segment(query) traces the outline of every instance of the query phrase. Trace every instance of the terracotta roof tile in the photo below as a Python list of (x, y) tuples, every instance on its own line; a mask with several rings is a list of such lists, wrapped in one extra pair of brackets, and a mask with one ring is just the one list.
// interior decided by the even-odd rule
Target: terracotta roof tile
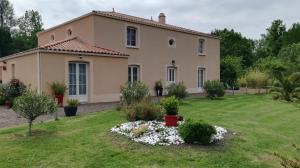
[(131, 22), (147, 25), (157, 27), (171, 30), (176, 31), (192, 34), (196, 35), (210, 37), (219, 39), (218, 38), (218, 37), (208, 33), (205, 33), (188, 29), (172, 25), (168, 24), (164, 24), (157, 21), (151, 20), (129, 15), (116, 12), (104, 11), (92, 11), (95, 13), (102, 16), (126, 21)]
[(68, 39), (52, 43), (42, 46), (38, 47), (38, 49), (43, 50), (57, 51), (72, 52), (84, 53), (99, 54), (109, 55), (118, 56), (128, 56), (128, 54), (123, 53), (109, 49), (104, 48), (100, 47), (92, 46), (82, 41), (78, 38), (77, 37), (73, 37)]

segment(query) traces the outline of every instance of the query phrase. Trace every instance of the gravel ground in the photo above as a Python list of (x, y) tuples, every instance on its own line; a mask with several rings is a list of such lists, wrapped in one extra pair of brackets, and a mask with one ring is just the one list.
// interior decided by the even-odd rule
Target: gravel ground
[[(0, 106), (0, 128), (9, 127), (26, 123), (27, 121), (26, 119), (18, 117), (15, 112), (11, 109), (8, 109), (4, 106)], [(89, 104), (79, 105), (78, 108), (77, 114), (80, 115), (87, 113), (94, 112), (102, 111), (108, 109), (115, 107), (118, 103), (119, 102), (114, 102), (110, 103), (105, 103)], [(50, 114), (52, 115), (45, 115), (38, 117), (35, 121), (36, 123), (54, 119), (54, 114)], [(64, 117), (65, 116), (63, 108), (59, 108), (58, 114), (60, 117)]]

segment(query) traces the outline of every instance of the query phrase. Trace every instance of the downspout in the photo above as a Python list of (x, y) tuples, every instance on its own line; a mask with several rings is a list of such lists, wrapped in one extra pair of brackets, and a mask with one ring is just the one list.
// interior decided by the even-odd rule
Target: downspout
[(40, 64), (40, 52), (38, 49), (37, 54), (37, 92), (40, 93), (41, 93), (41, 79)]

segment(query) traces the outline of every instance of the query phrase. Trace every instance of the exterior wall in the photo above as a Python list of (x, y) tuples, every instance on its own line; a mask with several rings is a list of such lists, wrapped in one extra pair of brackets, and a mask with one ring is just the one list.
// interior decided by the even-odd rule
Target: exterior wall
[[(63, 54), (53, 53), (42, 53), (40, 60), (41, 64), (41, 89), (45, 92), (50, 93), (50, 89), (49, 84), (56, 81), (63, 82), (68, 86), (68, 63), (71, 61), (86, 62), (88, 65), (88, 103), (105, 102), (118, 101), (120, 97), (120, 85), (126, 83), (127, 79), (127, 68), (128, 62), (127, 58), (102, 57), (96, 56), (82, 56), (82, 60), (78, 55)], [(65, 94), (66, 98), (68, 99), (68, 94)]]
[(13, 74), (12, 65), (13, 63), (15, 66), (15, 78), (16, 78), (23, 82), (26, 86), (30, 86), (32, 90), (33, 89), (38, 89), (37, 80), (38, 82), (38, 71), (37, 66), (38, 58), (37, 53), (32, 53), (34, 54), (25, 55), (27, 56), (18, 57), (6, 60), (6, 64), (3, 64), (6, 66), (6, 70), (2, 70), (2, 79), (3, 83), (7, 83), (13, 78)]
[[(126, 22), (97, 16), (94, 17), (95, 31), (95, 44), (98, 46), (109, 48), (130, 54), (129, 61), (128, 59), (129, 64), (138, 64), (141, 68), (141, 80), (148, 85), (151, 90), (154, 86), (155, 81), (160, 80), (165, 81), (165, 86), (167, 85), (166, 81), (167, 77), (166, 73), (168, 64), (169, 66), (174, 59), (177, 69), (177, 82), (183, 81), (187, 87), (189, 92), (198, 92), (202, 90), (197, 88), (197, 68), (202, 67), (206, 68), (206, 80), (216, 80), (220, 79), (220, 43), (218, 39), (197, 36), (179, 32), (147, 26), (130, 23)], [(126, 26), (134, 26), (138, 28), (138, 32), (139, 48), (126, 48)], [(206, 56), (199, 56), (197, 52), (198, 38), (204, 38), (206, 41)], [(176, 47), (174, 48), (169, 47), (168, 43), (169, 37), (176, 38)]]
[(53, 34), (55, 37), (54, 43), (56, 41), (60, 41), (65, 39), (68, 38), (67, 34), (67, 30), (70, 29), (72, 30), (72, 37), (77, 36), (84, 41), (90, 44), (93, 44), (94, 42), (94, 38), (93, 31), (94, 33), (93, 27), (94, 29), (93, 22), (93, 16), (88, 16), (79, 20), (60, 26), (57, 27), (48, 31), (39, 33), (38, 36), (38, 45), (41, 46), (52, 42), (50, 38), (51, 35)]

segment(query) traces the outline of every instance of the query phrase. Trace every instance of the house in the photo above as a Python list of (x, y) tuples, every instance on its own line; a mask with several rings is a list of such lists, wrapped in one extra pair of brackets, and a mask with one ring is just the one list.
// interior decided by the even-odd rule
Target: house
[(38, 47), (30, 50), (1, 58), (1, 78), (4, 83), (8, 82), (11, 78), (18, 78), (26, 84), (40, 92), (50, 92), (49, 83), (56, 81), (65, 82), (68, 87), (67, 99), (74, 98), (87, 103), (118, 101), (120, 96), (120, 86), (124, 84), (128, 81), (141, 81), (149, 86), (153, 95), (155, 81), (162, 80), (165, 88), (171, 83), (183, 81), (187, 88), (188, 92), (193, 93), (203, 92), (204, 80), (219, 80), (220, 76), (220, 40), (216, 37), (212, 35), (167, 24), (166, 17), (162, 12), (159, 16), (158, 21), (152, 19), (145, 19), (115, 12), (99, 11), (93, 11), (89, 13), (38, 33)]

